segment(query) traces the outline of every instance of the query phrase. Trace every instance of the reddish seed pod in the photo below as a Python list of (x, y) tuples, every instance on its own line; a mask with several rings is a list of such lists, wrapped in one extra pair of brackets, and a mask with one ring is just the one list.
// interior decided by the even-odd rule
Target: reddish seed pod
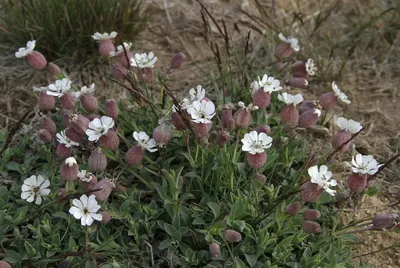
[(309, 110), (315, 109), (317, 107), (315, 103), (315, 101), (307, 100), (305, 101), (303, 101), (301, 105), (299, 107), (299, 115), (301, 115), (305, 112)]
[(311, 209), (306, 209), (305, 211), (304, 209), (303, 216), (305, 220), (316, 220), (320, 218), (321, 214), (319, 210)]
[(224, 107), (226, 108), (223, 108), (221, 116), (221, 122), (224, 129), (225, 130), (230, 131), (234, 130), (235, 126), (235, 121), (233, 118), (232, 111), (230, 108)]
[(282, 72), (284, 70), (285, 66), (285, 64), (281, 62), (276, 62), (274, 65), (274, 69), (278, 72)]
[(46, 59), (40, 52), (36, 51), (33, 51), (26, 56), (27, 60), (27, 61), (31, 66), (37, 70), (41, 70), (45, 68), (47, 64), (47, 60)]
[(320, 112), (319, 110), (315, 109), (311, 110), (308, 110), (301, 114), (299, 118), (298, 125), (300, 127), (304, 128), (308, 128), (314, 125), (315, 125), (319, 118)]
[(125, 156), (125, 162), (130, 166), (135, 166), (139, 164), (142, 160), (144, 156), (144, 149), (138, 145), (134, 145), (128, 150)]
[(186, 129), (187, 127), (182, 118), (177, 112), (173, 112), (171, 115), (171, 121), (173, 125), (174, 125), (176, 129), (181, 131)]
[(291, 47), (291, 45), (285, 42), (280, 42), (282, 43), (278, 44), (275, 50), (274, 55), (279, 61), (281, 61), (288, 58), (292, 56), (295, 52)]
[(98, 102), (96, 97), (91, 94), (85, 94), (80, 97), (81, 103), (84, 109), (89, 113), (96, 111), (98, 107)]
[(236, 231), (232, 230), (226, 230), (224, 233), (224, 235), (225, 239), (229, 242), (236, 243), (240, 242), (242, 239), (242, 237), (240, 233)]
[(320, 224), (317, 223), (312, 221), (304, 221), (303, 224), (303, 228), (304, 232), (309, 233), (319, 233), (321, 232), (321, 228)]
[(65, 159), (61, 165), (60, 170), (61, 168), (61, 178), (66, 181), (72, 181), (77, 179), (78, 177), (79, 170), (79, 166), (76, 161), (73, 157), (68, 157), (70, 158)]
[(119, 79), (124, 79), (128, 72), (128, 69), (119, 64), (113, 64), (112, 67), (112, 72), (113, 76)]
[(266, 176), (261, 173), (257, 172), (255, 176), (256, 181), (262, 186), (265, 185), (267, 179)]
[(297, 201), (291, 204), (286, 207), (286, 214), (287, 214), (291, 216), (292, 216), (296, 215), (302, 206), (303, 205), (299, 202)]
[(100, 144), (100, 147), (106, 149), (113, 151), (117, 150), (119, 146), (120, 141), (118, 135), (115, 131), (111, 130), (108, 130), (107, 134), (101, 136), (99, 140)]
[(63, 93), (65, 94), (61, 97), (60, 98), (60, 102), (63, 108), (73, 110), (75, 109), (75, 98), (69, 94), (67, 93)]
[(363, 191), (366, 187), (367, 183), (367, 174), (361, 174), (353, 173), (348, 177), (347, 184), (347, 185), (351, 192), (359, 192)]
[(255, 128), (251, 129), (257, 132), (258, 133), (264, 133), (268, 135), (270, 135), (271, 131), (271, 128), (267, 125), (263, 125), (259, 126)]
[(306, 79), (310, 78), (309, 77), (309, 76), (306, 69), (306, 62), (302, 61), (296, 61), (295, 63), (291, 65), (291, 71), (294, 77), (298, 77)]
[(78, 142), (78, 143), (82, 141), (84, 136), (76, 132), (72, 126), (68, 126), (65, 130), (65, 133), (68, 138), (73, 141)]
[(250, 110), (249, 110), (245, 108), (241, 108), (237, 110), (234, 115), (235, 125), (240, 128), (248, 128), (252, 122), (252, 118)]
[(40, 111), (44, 112), (53, 110), (55, 107), (56, 100), (55, 100), (54, 96), (47, 95), (46, 91), (42, 91), (39, 96), (39, 107)]
[(105, 112), (107, 116), (113, 118), (111, 119), (116, 120), (118, 116), (118, 107), (116, 102), (115, 99), (107, 99), (105, 103)]
[(114, 187), (114, 184), (107, 178), (100, 181), (94, 186), (93, 193), (95, 196), (97, 201), (103, 201), (107, 200), (111, 193)]
[(54, 74), (56, 75), (61, 73), (61, 69), (54, 63), (53, 62), (49, 62), (48, 66), (47, 67), (50, 73)]
[(220, 247), (220, 245), (214, 242), (212, 242), (209, 246), (209, 251), (212, 257), (215, 258), (219, 256), (220, 256), (221, 252)]
[(186, 58), (185, 54), (181, 52), (180, 52), (176, 54), (172, 57), (171, 61), (170, 65), (171, 63), (171, 68), (176, 69), (180, 68), (180, 67), (184, 62)]
[(125, 56), (124, 50), (119, 56), (119, 61), (120, 65), (124, 67), (125, 68), (129, 68), (130, 63), (129, 60), (130, 59), (133, 57), (133, 54), (129, 51), (128, 50)]
[(148, 83), (152, 82), (153, 78), (153, 68), (141, 68), (139, 71), (141, 76), (142, 76), (145, 82), (150, 82)]
[(104, 39), (106, 40), (101, 40), (99, 47), (99, 51), (102, 56), (108, 58), (111, 52), (115, 51), (115, 47), (111, 39)]
[(0, 268), (11, 268), (11, 265), (8, 263), (4, 261), (0, 261)]
[(282, 123), (288, 125), (292, 126), (296, 126), (298, 122), (299, 118), (299, 113), (295, 105), (291, 104), (290, 105), (286, 105), (283, 109), (281, 113), (281, 119)]
[(321, 197), (323, 190), (318, 184), (313, 183), (309, 181), (309, 182), (304, 183), (301, 187), (301, 195), (302, 199), (306, 202), (314, 202), (318, 200)]
[(56, 150), (57, 157), (58, 156), (62, 158), (66, 158), (71, 156), (72, 154), (72, 149), (71, 147), (67, 147), (63, 144), (58, 144)]
[[(332, 137), (332, 146), (334, 149), (338, 149), (339, 148), (346, 142), (351, 139), (352, 135), (351, 132), (344, 130), (342, 130)], [(351, 141), (342, 147), (341, 151), (343, 152), (347, 151), (350, 147), (351, 145)]]
[(45, 129), (40, 129), (39, 132), (39, 138), (43, 143), (47, 144), (51, 142), (52, 140), (52, 135)]
[(90, 122), (90, 120), (86, 117), (80, 114), (71, 114), (70, 113), (69, 118), (71, 125), (76, 132), (77, 133), (84, 136)]
[(80, 184), (82, 188), (85, 192), (89, 192), (90, 190), (90, 192), (94, 190), (96, 185), (97, 185), (98, 181), (97, 182), (97, 177), (92, 174), (92, 179), (89, 181), (84, 181), (80, 180)]
[(46, 130), (53, 136), (57, 135), (56, 134), (56, 126), (55, 122), (51, 119), (47, 117), (45, 117), (40, 126), (41, 129), (45, 129)]
[(172, 130), (170, 126), (166, 124), (164, 124), (157, 126), (153, 131), (153, 136), (152, 134), (153, 139), (158, 143), (160, 147), (165, 147), (169, 142), (172, 138)]
[(271, 101), (271, 97), (270, 92), (264, 92), (263, 88), (260, 88), (252, 94), (252, 103), (254, 106), (258, 106), (259, 109), (263, 109), (269, 106)]
[(230, 140), (230, 136), (228, 132), (221, 130), (220, 130), (215, 140), (215, 142), (216, 144), (221, 146), (222, 145), (226, 144)]
[(104, 225), (111, 221), (112, 217), (110, 213), (106, 211), (103, 211), (99, 213), (103, 216), (102, 217), (101, 224), (105, 224)]
[(375, 229), (379, 230), (384, 229), (391, 229), (397, 225), (399, 224), (399, 222), (400, 218), (398, 214), (377, 214), (372, 220), (372, 225), (371, 229)]
[(211, 129), (212, 125), (212, 123), (194, 123), (192, 120), (190, 123), (194, 130), (196, 137), (196, 138), (200, 139), (204, 137), (206, 137), (207, 138)]
[(328, 110), (335, 108), (338, 103), (338, 98), (335, 94), (334, 92), (329, 92), (320, 96), (319, 100), (319, 104), (323, 109)]
[(257, 153), (253, 155), (253, 154), (248, 153), (247, 155), (247, 159), (248, 163), (251, 167), (256, 168), (258, 169), (263, 167), (267, 160), (267, 156), (266, 152), (262, 152), (264, 153)]
[(288, 80), (287, 84), (292, 87), (301, 88), (307, 88), (308, 84), (308, 82), (305, 78), (297, 77), (292, 77)]
[(101, 172), (105, 170), (107, 166), (107, 159), (102, 150), (98, 148), (98, 149), (93, 150), (91, 154), (88, 159), (88, 169), (93, 172)]

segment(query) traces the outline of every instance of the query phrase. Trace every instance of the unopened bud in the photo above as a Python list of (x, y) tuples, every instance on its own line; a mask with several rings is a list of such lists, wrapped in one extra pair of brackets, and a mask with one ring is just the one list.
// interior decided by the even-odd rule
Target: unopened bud
[(312, 109), (306, 111), (300, 115), (298, 123), (298, 126), (303, 128), (307, 128), (312, 126), (315, 125), (318, 120), (321, 113), (320, 114), (320, 110), (316, 109)]
[(234, 115), (235, 125), (240, 128), (248, 128), (252, 122), (251, 110), (245, 108), (241, 108), (237, 110)]
[(69, 126), (65, 129), (65, 133), (68, 138), (73, 141), (78, 142), (78, 143), (82, 141), (84, 136), (83, 135), (78, 133), (74, 130), (73, 126)]
[(45, 144), (50, 143), (52, 140), (52, 135), (45, 129), (40, 129), (39, 132), (39, 139)]
[(77, 133), (81, 135), (85, 135), (85, 133), (88, 128), (90, 121), (89, 119), (81, 114), (70, 114), (69, 117), (69, 119), (71, 123), (71, 125), (76, 132)]
[(61, 73), (61, 69), (54, 63), (53, 62), (49, 62), (48, 66), (47, 67), (50, 73), (54, 74), (56, 75)]
[(291, 104), (290, 105), (286, 105), (283, 109), (281, 113), (281, 120), (283, 124), (292, 126), (296, 126), (298, 122), (299, 118), (299, 113), (295, 105)]
[(65, 159), (61, 165), (61, 178), (66, 181), (72, 180), (71, 181), (78, 179), (79, 167), (75, 159), (76, 158), (70, 157), (66, 159)]
[(101, 149), (94, 149), (88, 159), (88, 169), (93, 172), (101, 172), (105, 170), (107, 166), (107, 159)]
[(230, 131), (234, 130), (235, 126), (235, 120), (233, 119), (232, 110), (229, 108), (224, 108), (222, 111), (221, 118), (221, 122), (224, 129), (225, 130)]
[(119, 79), (124, 79), (128, 72), (128, 69), (119, 64), (113, 64), (112, 67), (112, 72), (113, 76)]
[(219, 256), (220, 256), (221, 252), (220, 247), (220, 245), (214, 242), (212, 242), (209, 246), (209, 251), (212, 257), (215, 258)]
[(301, 195), (302, 199), (306, 202), (314, 202), (318, 200), (321, 197), (323, 190), (318, 184), (313, 183), (309, 181), (303, 184), (300, 189), (301, 189)]
[(176, 54), (172, 57), (171, 62), (171, 68), (176, 69), (180, 68), (180, 67), (184, 62), (186, 58), (185, 54), (181, 52), (180, 52)]
[(125, 162), (130, 166), (134, 166), (139, 164), (142, 160), (144, 156), (144, 149), (138, 145), (134, 145), (129, 149), (125, 155)]
[(37, 70), (41, 70), (45, 68), (47, 64), (47, 60), (46, 59), (40, 52), (36, 51), (33, 51), (26, 56), (27, 60), (27, 61), (31, 66)]
[(194, 130), (194, 132), (196, 136), (196, 138), (200, 139), (204, 137), (208, 137), (210, 131), (212, 126), (212, 123), (194, 123), (192, 120), (190, 123), (192, 126)]
[(94, 186), (93, 193), (98, 201), (103, 201), (107, 200), (111, 193), (114, 187), (114, 184), (107, 178), (100, 181)]
[(271, 101), (271, 96), (270, 92), (264, 92), (263, 88), (260, 88), (252, 94), (252, 102), (254, 106), (258, 106), (259, 109), (263, 109), (269, 106)]
[(318, 104), (325, 110), (330, 110), (337, 106), (338, 101), (338, 97), (336, 96), (334, 92), (329, 92), (320, 96)]
[(258, 169), (263, 167), (267, 160), (267, 156), (266, 152), (264, 152), (262, 153), (250, 154), (249, 152), (247, 155), (247, 159), (248, 163), (251, 167), (256, 168)]
[(300, 105), (298, 109), (299, 109), (299, 114), (301, 115), (305, 112), (309, 110), (315, 109), (317, 107), (315, 103), (315, 101), (307, 100), (305, 101), (303, 101), (301, 105)]
[(57, 157), (58, 156), (62, 158), (66, 158), (71, 156), (72, 154), (72, 149), (71, 147), (67, 147), (63, 144), (58, 144), (56, 150)]
[(257, 172), (255, 176), (255, 180), (262, 186), (265, 185), (267, 179), (266, 176), (261, 173)]
[(109, 57), (110, 53), (111, 52), (115, 51), (115, 47), (111, 39), (105, 39), (100, 42), (99, 49), (100, 54), (104, 57)]
[(379, 230), (384, 229), (390, 229), (398, 225), (400, 221), (400, 218), (398, 214), (377, 214), (372, 220), (372, 225), (371, 229), (375, 229)]
[(67, 195), (66, 189), (64, 188), (60, 188), (58, 192), (57, 191), (57, 196), (60, 198), (65, 198)]
[(232, 230), (227, 230), (224, 232), (224, 236), (227, 242), (237, 243), (241, 241), (242, 239), (242, 237), (240, 233), (236, 231)]
[(286, 207), (286, 214), (291, 215), (289, 216), (293, 216), (296, 215), (302, 206), (302, 205), (299, 201), (295, 202), (291, 204)]
[(114, 120), (116, 120), (118, 116), (118, 107), (116, 102), (115, 99), (107, 99), (105, 103), (105, 114), (109, 117), (110, 117)]
[(93, 191), (93, 190), (98, 182), (97, 177), (93, 174), (85, 170), (78, 172), (78, 177), (80, 181), (80, 184), (84, 191), (86, 192)]
[(55, 100), (54, 96), (47, 95), (46, 91), (44, 91), (40, 93), (39, 98), (39, 107), (40, 111), (44, 112), (53, 110), (55, 107), (56, 100)]
[(278, 44), (275, 50), (274, 55), (279, 61), (281, 61), (288, 58), (292, 56), (295, 52), (291, 47), (291, 45), (285, 42), (280, 42), (282, 43)]
[(319, 233), (321, 232), (321, 228), (320, 224), (317, 223), (312, 221), (304, 221), (303, 224), (303, 229), (305, 233)]
[(294, 77), (298, 77), (306, 79), (310, 78), (309, 77), (309, 75), (306, 69), (306, 62), (302, 61), (296, 61), (295, 63), (291, 65), (291, 71)]
[(61, 97), (60, 98), (60, 102), (63, 108), (68, 109), (74, 110), (75, 108), (75, 98), (71, 95), (67, 93), (63, 93), (65, 94)]
[(104, 225), (111, 221), (112, 218), (110, 213), (106, 211), (103, 211), (99, 213), (103, 216), (102, 217), (101, 224), (105, 224)]
[(226, 144), (230, 140), (230, 136), (228, 132), (221, 130), (220, 130), (215, 140), (215, 142), (216, 144), (221, 146), (222, 145)]
[(278, 72), (282, 72), (284, 70), (285, 66), (286, 65), (282, 62), (276, 62), (274, 65), (274, 69)]
[(252, 129), (255, 131), (259, 134), (260, 133), (264, 133), (268, 135), (270, 135), (271, 131), (271, 128), (267, 125), (263, 125), (259, 126), (255, 128)]
[(101, 136), (99, 140), (100, 144), (100, 147), (113, 151), (117, 150), (119, 146), (120, 141), (118, 135), (115, 131), (111, 130), (108, 130), (107, 134)]
[(89, 93), (87, 94), (83, 94), (80, 99), (81, 101), (82, 107), (89, 113), (94, 112), (98, 107), (98, 102), (96, 97)]
[[(344, 130), (342, 130), (332, 137), (332, 146), (334, 149), (338, 149), (339, 148), (345, 143), (352, 138), (352, 133), (348, 131)], [(350, 147), (351, 145), (351, 141), (350, 141), (341, 148), (342, 153), (343, 152), (347, 151)]]
[(165, 147), (172, 138), (172, 130), (170, 126), (166, 124), (163, 124), (158, 126), (153, 130), (153, 134), (152, 136), (155, 141), (159, 144), (160, 147)]
[(53, 136), (57, 135), (56, 134), (56, 126), (55, 122), (51, 119), (47, 117), (46, 116), (40, 125), (41, 130), (42, 129), (45, 129)]
[(297, 77), (293, 77), (289, 79), (287, 83), (289, 86), (299, 88), (307, 88), (308, 84), (308, 82), (305, 78)]
[(177, 112), (173, 112), (171, 115), (171, 121), (173, 125), (174, 125), (176, 129), (181, 131), (186, 129), (187, 127), (182, 118)]
[(303, 216), (305, 220), (316, 220), (320, 218), (321, 214), (319, 210), (313, 209), (306, 209), (305, 211), (304, 209)]
[(0, 261), (0, 268), (11, 268), (11, 265), (8, 263), (4, 261)]
[(367, 183), (367, 174), (361, 174), (353, 173), (348, 177), (347, 181), (347, 185), (351, 192), (359, 192), (363, 191), (366, 187)]

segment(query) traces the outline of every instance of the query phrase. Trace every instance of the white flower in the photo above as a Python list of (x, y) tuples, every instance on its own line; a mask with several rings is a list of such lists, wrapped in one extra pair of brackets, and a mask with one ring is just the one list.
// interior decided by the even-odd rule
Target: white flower
[(337, 181), (333, 179), (331, 179), (332, 177), (332, 172), (328, 171), (328, 167), (326, 165), (322, 165), (318, 170), (318, 166), (313, 166), (308, 169), (308, 174), (310, 175), (312, 183), (317, 184), (322, 188), (329, 194), (333, 197), (336, 193), (336, 190), (333, 190), (329, 188), (337, 185)]
[(107, 134), (108, 130), (112, 128), (114, 125), (114, 121), (111, 117), (103, 116), (102, 115), (101, 119), (96, 118), (89, 123), (88, 128), (85, 133), (88, 137), (89, 142), (90, 141), (95, 141), (97, 142), (99, 138), (103, 135)]
[(314, 114), (317, 114), (318, 117), (320, 117), (322, 112), (321, 111), (320, 109), (314, 109)]
[(292, 95), (285, 92), (283, 93), (278, 95), (278, 99), (283, 102), (287, 104), (288, 105), (292, 104), (295, 105), (295, 106), (303, 101), (303, 96), (300, 94)]
[(16, 58), (21, 58), (26, 56), (32, 52), (35, 47), (35, 45), (36, 41), (34, 40), (30, 40), (32, 41), (28, 41), (26, 47), (18, 48), (20, 49), (16, 52), (15, 53)]
[(260, 85), (259, 85), (258, 81), (253, 81), (250, 85), (250, 87), (252, 91), (252, 95), (258, 90), (260, 89)]
[(205, 98), (205, 89), (200, 85), (199, 85), (195, 88), (197, 89), (191, 88), (189, 91), (189, 100), (188, 98), (184, 98), (181, 104), (182, 108), (183, 109), (187, 109), (191, 107), (193, 103), (193, 102), (198, 101), (200, 102), (201, 101)]
[(94, 35), (92, 35), (92, 38), (97, 41), (105, 40), (109, 39), (113, 39), (117, 36), (117, 32), (114, 31), (110, 33), (110, 34), (106, 32), (102, 34), (98, 32), (94, 33)]
[(47, 87), (33, 87), (33, 92), (40, 92), (47, 91)]
[(357, 154), (352, 160), (352, 170), (354, 173), (367, 174), (372, 175), (376, 173), (382, 165), (381, 165), (376, 161), (372, 155), (365, 155)]
[(315, 64), (314, 60), (310, 59), (308, 59), (305, 65), (307, 73), (311, 76), (314, 76), (317, 70), (317, 68)]
[(128, 42), (124, 42), (123, 45), (121, 45), (117, 46), (117, 51), (114, 51), (110, 52), (109, 56), (112, 57), (119, 55), (123, 53), (124, 53), (124, 47), (127, 52), (129, 52), (130, 48), (131, 48), (132, 44), (131, 42), (127, 43)]
[(265, 133), (261, 132), (262, 133), (257, 133), (257, 131), (252, 131), (249, 133), (245, 134), (243, 139), (241, 140), (243, 144), (242, 146), (242, 150), (249, 153), (253, 155), (258, 153), (262, 153), (267, 149), (271, 147), (273, 139)]
[(332, 82), (332, 88), (336, 96), (342, 101), (347, 104), (350, 104), (351, 102), (346, 94), (343, 93), (338, 87), (335, 82), (336, 81)]
[(157, 58), (152, 51), (147, 55), (146, 53), (142, 53), (142, 54), (137, 53), (130, 59), (131, 63), (131, 66), (141, 68), (154, 68), (154, 66), (157, 60)]
[(148, 136), (145, 132), (142, 131), (138, 133), (137, 131), (133, 132), (133, 138), (137, 141), (139, 146), (140, 146), (144, 149), (146, 149), (150, 152), (154, 152), (158, 150), (159, 149), (155, 148), (157, 145), (156, 141)]
[(239, 100), (238, 105), (240, 108), (244, 108), (244, 109), (252, 111), (260, 109), (257, 107), (259, 106), (253, 106), (253, 104), (251, 103), (246, 107), (244, 102), (240, 101)]
[(198, 123), (212, 123), (211, 119), (215, 116), (215, 106), (213, 102), (212, 101), (202, 100), (201, 102), (199, 101), (195, 101), (193, 102), (191, 107), (187, 109), (187, 111), (191, 116), (193, 122)]
[(61, 132), (56, 134), (57, 141), (61, 144), (64, 144), (65, 146), (65, 147), (69, 148), (73, 146), (79, 146), (79, 143), (75, 142), (71, 140), (66, 136), (65, 131), (61, 131)]
[(354, 134), (358, 132), (362, 129), (362, 127), (360, 123), (353, 120), (352, 119), (348, 120), (342, 117), (339, 117), (336, 121), (336, 125), (342, 130), (348, 131)]
[[(282, 90), (282, 88), (280, 85), (280, 81), (271, 76), (269, 78), (267, 74), (264, 74), (264, 75), (261, 80), (259, 76), (258, 79), (258, 86), (263, 88), (263, 91), (266, 92), (270, 92)], [(255, 86), (254, 84), (253, 86)]]
[(281, 32), (278, 36), (280, 40), (281, 40), (286, 43), (290, 44), (291, 48), (295, 51), (298, 52), (300, 49), (300, 47), (298, 43), (299, 43), (298, 39), (291, 37), (286, 38)]
[(71, 167), (75, 164), (77, 164), (77, 162), (75, 158), (73, 157), (69, 157), (65, 159), (64, 163), (70, 167)]
[(48, 85), (46, 94), (48, 95), (55, 96), (60, 98), (61, 97), (67, 92), (71, 89), (71, 85), (72, 81), (67, 78), (64, 78), (60, 80), (56, 80), (54, 84), (52, 84)]
[(80, 91), (79, 93), (80, 93), (79, 95), (89, 94), (94, 92), (95, 90), (95, 85), (96, 84), (92, 83), (89, 88), (87, 86), (83, 86)]
[(101, 208), (100, 206), (96, 200), (94, 195), (90, 195), (88, 198), (84, 193), (80, 198), (81, 199), (73, 199), (72, 204), (73, 202), (73, 206), (69, 209), (69, 213), (73, 215), (76, 219), (81, 220), (81, 225), (84, 226), (90, 226), (93, 222), (95, 220), (100, 221), (102, 220), (102, 216), (103, 215), (95, 213)]
[(90, 182), (93, 178), (94, 175), (91, 173), (86, 171), (86, 170), (82, 170), (78, 172), (78, 177), (81, 181), (86, 182)]
[(50, 189), (47, 188), (51, 185), (50, 184), (49, 180), (44, 180), (44, 178), (40, 175), (37, 176), (33, 175), (32, 176), (26, 179), (23, 184), (21, 188), (22, 192), (20, 197), (30, 203), (34, 201), (36, 197), (36, 199), (35, 204), (40, 205), (42, 202), (42, 196), (45, 196), (50, 194)]

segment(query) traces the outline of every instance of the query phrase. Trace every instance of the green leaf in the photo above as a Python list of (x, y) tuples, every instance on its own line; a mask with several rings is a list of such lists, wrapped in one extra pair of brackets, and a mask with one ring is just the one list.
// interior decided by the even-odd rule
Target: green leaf
[(163, 250), (170, 247), (174, 240), (172, 239), (167, 239), (165, 240), (164, 240), (160, 243), (159, 248), (161, 250)]
[(170, 224), (166, 223), (164, 223), (164, 228), (167, 233), (172, 237), (173, 235), (177, 230), (175, 227)]
[(172, 224), (174, 228), (179, 229), (180, 229), (180, 215), (181, 214), (177, 213), (173, 216), (172, 220)]
[(16, 162), (12, 161), (10, 162), (8, 162), (5, 166), (7, 170), (15, 171), (21, 173), (19, 174), (23, 174), (23, 166), (20, 164)]
[(69, 220), (69, 215), (62, 211), (56, 211), (58, 212), (54, 212), (52, 215), (52, 217), (66, 219), (64, 220)]
[(5, 261), (11, 264), (15, 264), (20, 262), (22, 258), (22, 256), (18, 253), (12, 250), (4, 250), (5, 257), (4, 257), (3, 261)]
[(212, 211), (214, 215), (214, 218), (217, 219), (219, 217), (220, 213), (220, 206), (217, 204), (213, 202), (208, 202), (207, 204), (210, 208)]
[(249, 263), (250, 267), (252, 267), (256, 264), (258, 257), (256, 255), (244, 254), (247, 262)]
[(66, 183), (65, 188), (66, 192), (73, 192), (75, 190), (75, 186), (73, 181), (68, 180)]
[(197, 217), (197, 219), (196, 217), (192, 223), (194, 225), (205, 225), (205, 220), (204, 222), (203, 218)]
[(244, 229), (246, 224), (245, 221), (241, 220), (233, 220), (233, 224), (232, 224), (235, 229), (237, 228), (242, 232)]
[(244, 202), (241, 200), (237, 200), (234, 205), (232, 209), (232, 213), (231, 218), (234, 219), (239, 219), (244, 215), (245, 211)]
[(36, 256), (36, 252), (37, 253), (35, 248), (26, 240), (24, 244), (29, 257), (31, 257), (31, 258)]

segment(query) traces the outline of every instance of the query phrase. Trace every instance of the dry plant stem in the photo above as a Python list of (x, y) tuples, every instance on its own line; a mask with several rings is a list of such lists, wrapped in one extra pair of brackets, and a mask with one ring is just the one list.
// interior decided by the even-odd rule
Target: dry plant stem
[(337, 234), (335, 232), (338, 224), (340, 220), (341, 216), (342, 213), (344, 209), (351, 199), (351, 198), (354, 194), (354, 192), (351, 192), (350, 194), (345, 201), (341, 207), (339, 211), (339, 215), (337, 217), (337, 221), (334, 222), (334, 225), (333, 225), (331, 234), (333, 235)]
[(341, 5), (343, 1), (341, 0), (337, 0), (335, 4), (330, 8), (328, 9), (324, 17), (319, 19), (318, 20), (317, 24), (311, 33), (308, 38), (310, 39), (314, 33), (318, 30), (325, 21), (327, 21), (327, 20), (332, 13), (337, 8)]
[(208, 10), (204, 4), (203, 4), (201, 0), (196, 0), (201, 6), (202, 8), (207, 14), (211, 19), (217, 28), (219, 32), (224, 39), (227, 38), (224, 33), (222, 29), (220, 27), (217, 21), (216, 20)]
[(370, 255), (384, 251), (390, 249), (398, 247), (400, 247), (400, 243), (395, 243), (391, 245), (382, 249), (375, 251), (370, 252), (363, 254), (358, 255), (353, 258), (357, 258)]
[(376, 173), (368, 177), (368, 181), (372, 180), (374, 178), (381, 173), (384, 169), (398, 158), (400, 157), (400, 154), (398, 154), (394, 156), (388, 160), (385, 164), (380, 167)]

